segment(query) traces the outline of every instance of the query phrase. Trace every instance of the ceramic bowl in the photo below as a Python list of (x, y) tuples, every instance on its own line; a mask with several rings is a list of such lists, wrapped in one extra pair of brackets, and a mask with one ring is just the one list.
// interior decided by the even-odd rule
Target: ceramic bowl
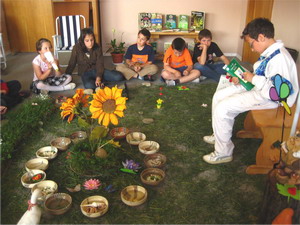
[(51, 146), (53, 146), (57, 148), (59, 150), (63, 151), (67, 150), (69, 146), (71, 143), (71, 139), (66, 137), (58, 137), (51, 141)]
[(46, 179), (46, 173), (42, 170), (31, 170), (22, 175), (21, 180), (22, 185), (27, 188), (33, 188), (33, 186)]
[(140, 175), (141, 181), (145, 184), (155, 186), (159, 184), (164, 180), (165, 176), (165, 172), (162, 170), (158, 168), (148, 168), (144, 170), (143, 170), (141, 174)]
[(83, 200), (80, 205), (81, 211), (84, 215), (91, 218), (95, 218), (99, 217), (103, 215), (107, 212), (109, 207), (107, 199), (105, 197), (96, 195), (97, 196), (91, 196)]
[(35, 158), (30, 160), (25, 163), (25, 167), (27, 171), (36, 169), (45, 171), (48, 167), (49, 163), (47, 159), (41, 158)]
[(55, 158), (57, 156), (58, 150), (56, 147), (52, 146), (48, 146), (41, 148), (36, 152), (36, 156), (39, 158), (42, 158), (50, 160)]
[(121, 191), (121, 199), (123, 202), (124, 203), (129, 206), (138, 206), (142, 204), (146, 201), (147, 197), (147, 191), (144, 187), (136, 185), (130, 185), (132, 186), (128, 186)]
[(46, 198), (44, 203), (44, 207), (45, 211), (51, 214), (56, 215), (60, 215), (65, 213), (70, 209), (72, 202), (72, 198), (69, 194), (63, 193), (54, 193), (56, 194), (48, 195)]
[(138, 148), (139, 146), (139, 151), (142, 153), (147, 155), (157, 153), (155, 152), (159, 151), (159, 147), (160, 147), (158, 143), (154, 141), (143, 141), (139, 143)]
[(76, 143), (83, 140), (87, 138), (87, 133), (83, 131), (77, 131), (70, 135), (70, 140), (71, 138), (72, 142)]
[(115, 139), (121, 139), (125, 138), (128, 133), (129, 133), (129, 129), (125, 127), (115, 127), (117, 128), (113, 128), (110, 132), (110, 136), (114, 138)]
[(166, 156), (160, 153), (154, 153), (156, 154), (146, 155), (144, 159), (144, 163), (147, 168), (162, 168), (165, 164), (167, 159)]
[(146, 140), (146, 135), (140, 132), (132, 132), (126, 135), (126, 140), (129, 144), (134, 145), (139, 145), (139, 143)]
[(31, 190), (31, 194), (32, 193), (38, 188), (41, 189), (42, 195), (42, 196), (37, 199), (44, 200), (48, 195), (56, 193), (58, 189), (58, 187), (57, 183), (51, 180), (44, 180), (40, 182), (36, 184), (35, 184)]

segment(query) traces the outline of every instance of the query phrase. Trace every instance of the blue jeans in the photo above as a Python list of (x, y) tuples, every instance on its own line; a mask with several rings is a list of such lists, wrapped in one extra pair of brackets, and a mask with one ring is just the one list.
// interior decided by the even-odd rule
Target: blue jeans
[[(92, 70), (84, 73), (81, 78), (85, 89), (96, 89), (95, 81), (96, 79), (96, 70)], [(104, 69), (103, 78), (102, 77), (102, 82), (116, 82), (124, 80), (124, 78), (123, 74), (119, 72), (114, 70), (110, 70)]]
[(201, 72), (201, 76), (205, 76), (206, 77), (214, 80), (218, 82), (219, 82), (220, 78), (220, 76), (227, 73), (223, 68), (224, 64), (222, 63), (212, 64), (208, 64), (202, 65), (198, 63), (195, 63), (194, 65), (194, 69), (196, 69), (200, 71)]
[(183, 66), (178, 68), (172, 68), (180, 72), (181, 74), (182, 77), (183, 75), (184, 70), (188, 69), (187, 68), (187, 66)]

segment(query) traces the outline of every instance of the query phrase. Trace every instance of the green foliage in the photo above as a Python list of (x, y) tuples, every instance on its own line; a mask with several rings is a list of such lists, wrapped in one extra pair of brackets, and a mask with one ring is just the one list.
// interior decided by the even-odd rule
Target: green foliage
[(121, 41), (120, 39), (119, 43), (115, 37), (115, 32), (116, 32), (114, 28), (113, 30), (113, 38), (110, 42), (110, 46), (106, 52), (106, 53), (109, 52), (117, 54), (124, 53), (125, 53), (125, 42), (122, 41), (123, 32), (121, 35)]
[(39, 97), (34, 97), (36, 98), (29, 99), (25, 102), (18, 108), (11, 112), (7, 115), (8, 121), (1, 128), (1, 161), (11, 158), (14, 150), (22, 141), (26, 140), (26, 138), (34, 133), (39, 131), (39, 127), (42, 122), (51, 114), (55, 111), (55, 107), (52, 99), (48, 98), (47, 99), (43, 99)]

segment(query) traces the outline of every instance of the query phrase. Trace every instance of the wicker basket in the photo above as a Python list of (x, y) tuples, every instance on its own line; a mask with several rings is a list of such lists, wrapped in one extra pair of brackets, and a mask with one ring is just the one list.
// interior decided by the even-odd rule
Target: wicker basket
[(126, 140), (129, 144), (134, 145), (139, 145), (139, 143), (146, 140), (146, 135), (140, 132), (132, 132), (127, 135), (126, 136)]
[[(31, 170), (27, 172), (21, 177), (21, 182), (24, 187), (29, 188), (33, 188), (33, 186), (46, 179), (46, 173), (42, 170)], [(33, 178), (37, 175), (40, 174), (41, 174), (42, 177), (41, 178), (38, 182), (33, 181), (32, 178)]]
[(30, 160), (25, 163), (25, 167), (27, 171), (36, 169), (45, 171), (48, 167), (49, 163), (47, 159), (41, 158), (35, 158)]
[(160, 147), (158, 143), (154, 141), (142, 141), (144, 142), (140, 142), (138, 146), (139, 147), (139, 151), (142, 153), (147, 155), (157, 153), (155, 152), (159, 151), (159, 147)]
[(69, 146), (71, 143), (71, 139), (66, 137), (59, 137), (51, 141), (51, 146), (53, 146), (57, 148), (59, 150), (63, 151), (67, 150)]
[(55, 158), (57, 156), (58, 150), (56, 147), (51, 146), (48, 146), (41, 148), (36, 152), (36, 156), (39, 158), (42, 158), (50, 160)]
[(130, 185), (132, 186), (128, 186), (121, 191), (121, 199), (123, 202), (124, 203), (129, 206), (138, 206), (144, 203), (147, 199), (147, 191), (144, 187), (135, 185)]
[(55, 193), (57, 194), (49, 195), (47, 196), (44, 203), (44, 207), (45, 211), (51, 214), (56, 215), (60, 215), (65, 213), (70, 209), (72, 202), (72, 198), (69, 194), (63, 193)]
[(108, 210), (109, 206), (108, 202), (106, 198), (102, 196), (97, 196), (91, 196), (83, 200), (80, 205), (81, 211), (85, 216), (92, 218), (96, 218), (101, 216), (105, 214)]

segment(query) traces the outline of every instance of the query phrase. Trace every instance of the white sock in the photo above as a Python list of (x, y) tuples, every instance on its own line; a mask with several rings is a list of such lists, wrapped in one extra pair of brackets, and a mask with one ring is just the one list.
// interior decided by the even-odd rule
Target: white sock
[(70, 90), (75, 88), (76, 86), (76, 84), (74, 83), (70, 83), (64, 86), (64, 90)]

